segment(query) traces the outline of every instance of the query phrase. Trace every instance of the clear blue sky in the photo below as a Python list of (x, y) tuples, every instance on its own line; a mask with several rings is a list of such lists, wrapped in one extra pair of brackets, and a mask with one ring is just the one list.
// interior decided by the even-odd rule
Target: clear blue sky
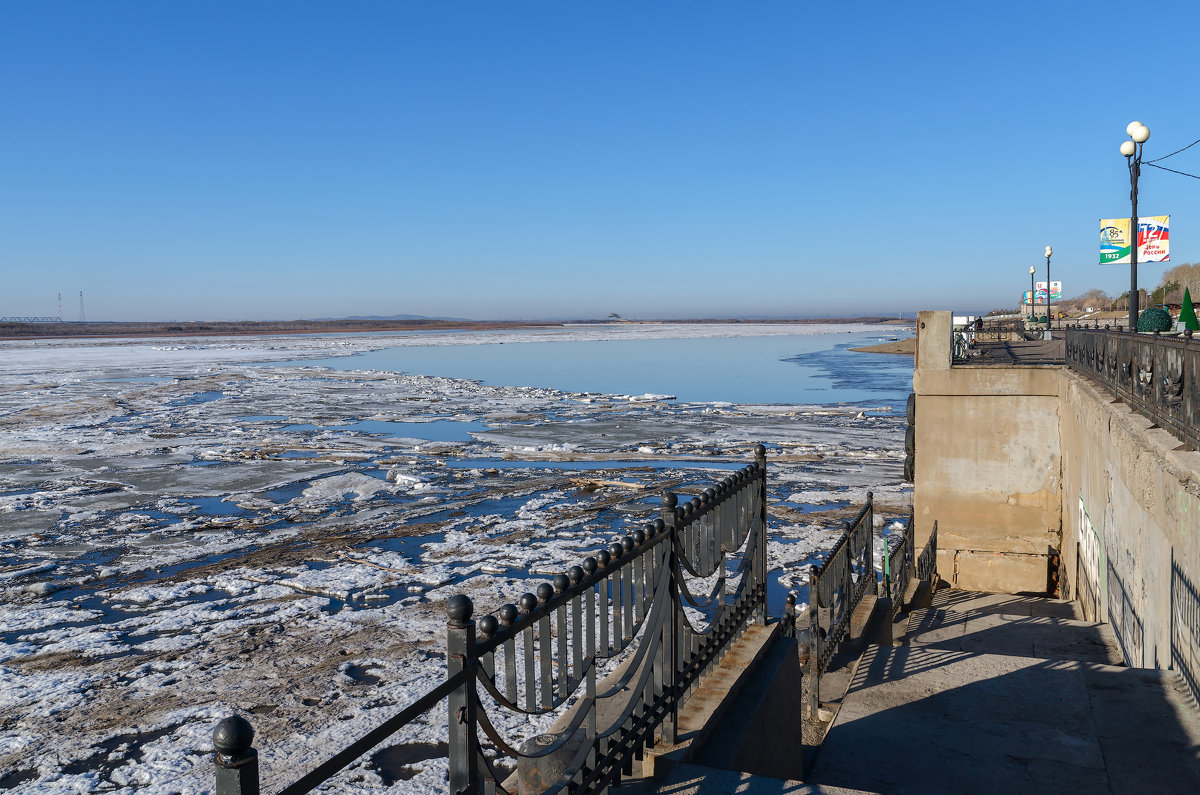
[[(0, 3), (0, 315), (53, 315), (61, 291), (66, 319), (75, 319), (82, 290), (89, 320), (274, 319), (396, 313), (480, 318), (744, 316), (807, 316), (1015, 306), (1047, 242), (1056, 248), (1051, 272), (1070, 296), (1096, 286), (1116, 295), (1129, 287), (1128, 268), (1098, 266), (1098, 218), (1129, 215), (1128, 175), (1118, 148), (1134, 118), (1151, 127), (1147, 160), (1200, 139), (1200, 2), (1130, 3), (494, 2), (11, 2)], [(1173, 263), (1200, 260), (1200, 180), (1147, 169), (1141, 181), (1142, 214), (1172, 214)], [(1162, 164), (1200, 174), (1200, 145)], [(1164, 266), (1142, 266), (1140, 285), (1156, 285)]]

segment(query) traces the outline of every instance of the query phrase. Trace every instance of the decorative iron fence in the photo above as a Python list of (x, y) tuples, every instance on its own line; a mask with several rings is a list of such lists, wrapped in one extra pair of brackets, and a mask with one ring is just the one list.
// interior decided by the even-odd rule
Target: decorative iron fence
[[(751, 622), (766, 623), (766, 468), (764, 447), (759, 445), (754, 462), (683, 505), (669, 492), (664, 495), (660, 517), (519, 599), (475, 620), (470, 598), (459, 594), (448, 601), (447, 681), (291, 785), (284, 787), (279, 795), (298, 795), (312, 790), (417, 717), (448, 698), (450, 787), (452, 793), (506, 793), (505, 777), (562, 770), (543, 782), (546, 793), (602, 792), (621, 781), (649, 746), (676, 743), (679, 706)], [(258, 765), (250, 724), (240, 717), (222, 721), (214, 732), (218, 795), (258, 793)], [(563, 710), (556, 734), (514, 747), (489, 716), (494, 709), (532, 716)], [(602, 679), (600, 665), (618, 663), (613, 673)], [(532, 767), (538, 759), (553, 760), (553, 766)], [(693, 594), (697, 586), (707, 587), (707, 595)]]
[(891, 600), (891, 612), (893, 616), (898, 612), (911, 579), (915, 563), (914, 536), (914, 512), (910, 507), (910, 512), (905, 532), (899, 541), (889, 550), (889, 540), (884, 537), (884, 594)]
[[(823, 563), (813, 568), (810, 574), (810, 625), (808, 674), (811, 678), (809, 716), (818, 715), (821, 674), (826, 671), (841, 642), (848, 632), (853, 613), (869, 590), (874, 593), (879, 584), (873, 568), (873, 495), (869, 491), (867, 502), (853, 521), (846, 523), (842, 537)], [(891, 619), (901, 607), (904, 595), (913, 577), (937, 586), (937, 521), (919, 556), (915, 554), (915, 516), (911, 508), (907, 528), (900, 542), (890, 551), (885, 540), (883, 594), (892, 599)], [(795, 596), (788, 595), (784, 633), (795, 617)]]
[(973, 345), (972, 332), (966, 330), (952, 331), (952, 346), (951, 350), (952, 358), (952, 362), (956, 363), (965, 361), (969, 358)]
[(1025, 327), (1024, 321), (1018, 319), (990, 320), (985, 318), (981, 329), (977, 329), (974, 336), (977, 343), (984, 342), (999, 342), (1023, 338)]
[(1071, 327), (1066, 330), (1066, 359), (1068, 366), (1102, 384), (1131, 407), (1174, 435), (1192, 451), (1200, 450), (1200, 342), (1193, 338), (1190, 331), (1179, 337), (1166, 337), (1155, 334), (1131, 334), (1102, 329)]
[(921, 581), (930, 582), (935, 589), (938, 583), (937, 560), (937, 546), (938, 524), (936, 519), (933, 524), (930, 536), (916, 561), (915, 571), (917, 579)]
[(876, 593), (877, 581), (873, 564), (873, 494), (868, 492), (866, 503), (854, 519), (845, 523), (842, 536), (823, 563), (813, 567), (810, 573), (809, 599), (810, 637), (809, 670), (812, 677), (810, 715), (817, 716), (820, 675), (826, 670), (841, 641), (848, 632), (853, 613), (868, 591)]

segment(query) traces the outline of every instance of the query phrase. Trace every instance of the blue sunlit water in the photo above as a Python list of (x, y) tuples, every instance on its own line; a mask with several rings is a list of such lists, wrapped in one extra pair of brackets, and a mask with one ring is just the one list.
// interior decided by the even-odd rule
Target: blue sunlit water
[(912, 356), (860, 353), (847, 350), (900, 336), (877, 331), (756, 337), (516, 342), (469, 345), (394, 347), (343, 357), (289, 362), (296, 365), (328, 367), (339, 370), (370, 369), (479, 380), (485, 384), (548, 387), (568, 391), (626, 394), (669, 394), (681, 401), (748, 403), (891, 405), (901, 407), (911, 388)]

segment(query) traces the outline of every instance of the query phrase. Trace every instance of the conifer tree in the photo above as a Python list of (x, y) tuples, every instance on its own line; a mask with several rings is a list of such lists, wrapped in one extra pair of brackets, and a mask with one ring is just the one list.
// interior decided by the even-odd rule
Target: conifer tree
[(1200, 331), (1200, 327), (1190, 295), (1190, 290), (1185, 288), (1184, 296), (1179, 320), (1184, 323), (1185, 328), (1194, 331)]

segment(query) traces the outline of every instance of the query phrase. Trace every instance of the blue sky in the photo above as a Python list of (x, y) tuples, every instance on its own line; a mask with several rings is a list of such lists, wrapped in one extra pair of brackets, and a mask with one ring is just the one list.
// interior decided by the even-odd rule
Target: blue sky
[[(1051, 273), (1070, 297), (1092, 286), (1117, 294), (1129, 288), (1128, 268), (1098, 265), (1098, 218), (1129, 215), (1127, 170), (1118, 148), (1135, 118), (1152, 128), (1147, 160), (1200, 139), (1200, 59), (1194, 47), (1200, 4), (1033, 3), (571, 2), (11, 2), (0, 5), (0, 315), (54, 315), (59, 291), (68, 320), (77, 317), (80, 290), (94, 320), (275, 319), (397, 313), (478, 318), (756, 316), (825, 316), (953, 308), (964, 311), (1015, 305), (1047, 242), (1056, 248)], [(1172, 263), (1200, 261), (1200, 181), (1147, 168), (1141, 182), (1141, 214), (1172, 214)], [(1200, 174), (1200, 145), (1162, 164)], [(1143, 266), (1140, 285), (1156, 285), (1164, 266)]]

